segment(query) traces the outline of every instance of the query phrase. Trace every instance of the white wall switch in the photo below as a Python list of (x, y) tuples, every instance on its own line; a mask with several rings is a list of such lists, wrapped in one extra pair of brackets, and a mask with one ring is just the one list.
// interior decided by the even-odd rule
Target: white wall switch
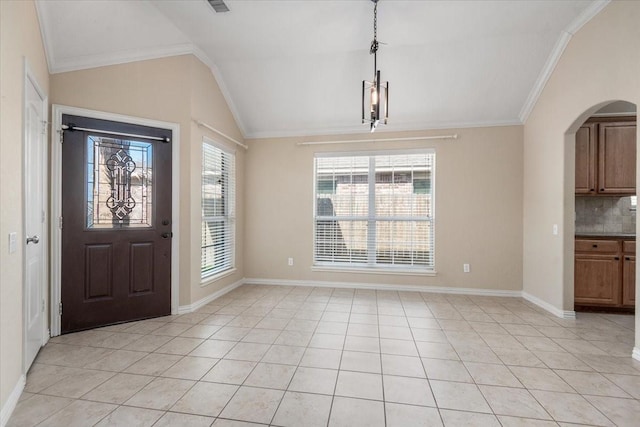
[(294, 265), (294, 261), (293, 257), (289, 257), (288, 260), (288, 266), (292, 266)]
[(9, 253), (15, 253), (17, 249), (17, 234), (16, 232), (12, 232), (10, 233), (9, 234), (9, 244), (8, 249)]
[(463, 272), (465, 273), (469, 273), (470, 271), (470, 264), (463, 264)]
[(553, 235), (558, 235), (559, 231), (558, 230), (558, 224), (553, 224), (552, 231)]

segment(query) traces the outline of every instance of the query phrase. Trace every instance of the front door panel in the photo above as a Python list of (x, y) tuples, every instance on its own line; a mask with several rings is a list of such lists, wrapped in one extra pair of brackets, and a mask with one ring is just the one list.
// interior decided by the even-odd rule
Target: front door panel
[(160, 139), (172, 137), (168, 130), (80, 117), (63, 115), (63, 124), (75, 129), (64, 131), (62, 186), (63, 237), (62, 248), (62, 333), (122, 322), (170, 314), (171, 216), (171, 143)]

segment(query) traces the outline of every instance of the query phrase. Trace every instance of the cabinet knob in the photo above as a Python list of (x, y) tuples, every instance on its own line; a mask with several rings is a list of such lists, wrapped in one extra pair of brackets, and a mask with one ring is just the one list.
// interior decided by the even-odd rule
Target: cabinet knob
[(618, 257), (613, 258), (616, 260), (620, 260), (620, 258)]
[(599, 246), (597, 244), (593, 244), (592, 246), (593, 248), (597, 248)]
[(588, 191), (593, 192), (595, 192), (595, 190), (596, 189), (592, 188)]
[(606, 190), (603, 188), (601, 188), (600, 191), (603, 192)]
[(629, 257), (625, 257), (625, 260), (630, 261), (630, 258)]

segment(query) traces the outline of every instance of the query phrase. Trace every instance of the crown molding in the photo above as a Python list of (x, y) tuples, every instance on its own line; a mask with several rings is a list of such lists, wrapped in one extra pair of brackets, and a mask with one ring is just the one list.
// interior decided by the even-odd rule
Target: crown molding
[(54, 63), (53, 47), (51, 43), (50, 29), (47, 25), (47, 20), (42, 16), (42, 12), (40, 4), (44, 0), (36, 0), (35, 3), (36, 12), (39, 24), (40, 32), (44, 49), (45, 56), (49, 73), (49, 74), (53, 74), (52, 67), (53, 61)]
[[(53, 61), (51, 53), (51, 46), (45, 48), (50, 73), (52, 74), (96, 68), (101, 67), (176, 56), (192, 54), (206, 65), (212, 73), (216, 81), (238, 127), (243, 137), (246, 133), (245, 127), (242, 121), (238, 110), (217, 66), (203, 51), (193, 44), (189, 43), (174, 45), (148, 49), (144, 51), (136, 50), (113, 52), (114, 53), (91, 55), (67, 60), (57, 61)], [(46, 29), (43, 29), (43, 38), (46, 38)]]
[(610, 0), (595, 0), (577, 17), (575, 18), (565, 30), (572, 35), (576, 34), (581, 28), (601, 11), (612, 1)]
[(535, 106), (544, 88), (572, 37), (578, 31), (609, 4), (611, 0), (596, 0), (588, 7), (575, 19), (570, 24), (562, 33), (554, 46), (524, 103), (519, 114), (520, 122), (524, 124)]
[(196, 45), (192, 45), (192, 54), (195, 56), (206, 65), (208, 66), (214, 77), (239, 129), (244, 138), (247, 133), (245, 126), (238, 109), (217, 65), (211, 60), (207, 54)]
[(89, 69), (107, 66), (123, 64), (135, 62), (190, 54), (194, 54), (193, 45), (188, 43), (151, 48), (143, 50), (139, 49), (125, 50), (103, 54), (85, 55), (81, 57), (58, 60), (52, 60), (50, 67), (52, 74)]
[[(186, 43), (153, 48), (119, 51), (106, 54), (87, 55), (77, 58), (55, 59), (50, 35), (50, 30), (42, 16), (40, 3), (44, 0), (36, 0), (35, 4), (40, 26), (41, 35), (50, 74), (74, 71), (188, 54), (192, 54), (209, 67), (240, 131), (245, 139), (257, 139), (363, 133), (363, 128), (359, 126), (336, 127), (324, 129), (303, 129), (278, 131), (276, 130), (255, 132), (248, 130), (218, 67), (204, 51), (192, 43)], [(508, 126), (521, 125), (525, 123), (538, 100), (566, 47), (574, 34), (602, 10), (612, 0), (596, 0), (579, 15), (561, 34), (519, 112), (518, 119), (494, 121), (434, 123), (408, 123), (388, 126), (386, 131), (409, 131)]]

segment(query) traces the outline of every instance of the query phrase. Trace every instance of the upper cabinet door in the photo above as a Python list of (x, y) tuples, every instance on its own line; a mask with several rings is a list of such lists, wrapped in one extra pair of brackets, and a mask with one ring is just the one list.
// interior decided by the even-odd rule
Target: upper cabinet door
[(636, 194), (636, 124), (632, 122), (610, 122), (599, 124), (598, 159), (598, 192), (602, 194)]
[(596, 190), (596, 123), (592, 123), (581, 126), (576, 133), (575, 162), (575, 194), (594, 194)]

